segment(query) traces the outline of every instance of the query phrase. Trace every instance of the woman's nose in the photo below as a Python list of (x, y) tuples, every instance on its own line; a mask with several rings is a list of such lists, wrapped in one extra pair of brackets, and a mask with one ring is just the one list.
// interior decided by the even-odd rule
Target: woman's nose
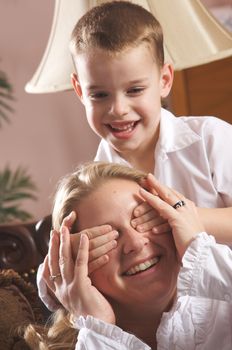
[(123, 116), (127, 114), (129, 110), (129, 108), (126, 97), (124, 96), (116, 96), (112, 98), (110, 108), (109, 114), (110, 114), (115, 117), (119, 117)]
[(124, 254), (130, 254), (128, 253), (138, 252), (142, 250), (143, 248), (149, 241), (148, 237), (146, 237), (141, 233), (132, 228), (129, 228), (125, 230), (123, 237), (123, 250)]

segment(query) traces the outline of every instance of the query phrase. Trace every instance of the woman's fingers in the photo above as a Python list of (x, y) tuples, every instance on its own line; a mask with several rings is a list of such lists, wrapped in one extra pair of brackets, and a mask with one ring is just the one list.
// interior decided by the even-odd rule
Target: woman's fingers
[(72, 211), (68, 216), (64, 218), (62, 223), (61, 227), (64, 226), (66, 226), (70, 232), (71, 230), (71, 229), (77, 217), (76, 212), (74, 211)]
[(65, 226), (61, 226), (60, 235), (59, 259), (59, 267), (61, 275), (62, 276), (60, 277), (68, 283), (72, 280), (73, 276), (73, 261), (71, 251), (71, 246), (69, 229)]
[(89, 246), (89, 241), (88, 236), (82, 233), (80, 237), (80, 242), (78, 252), (74, 269), (74, 275), (76, 278), (78, 286), (80, 289), (80, 291), (83, 286), (83, 282), (85, 282), (87, 277), (88, 277), (88, 272)]
[(47, 273), (49, 269), (49, 277), (47, 280), (47, 282), (49, 286), (53, 291), (55, 290), (55, 286), (54, 282), (55, 282), (54, 276), (56, 276), (60, 274), (59, 260), (59, 249), (60, 241), (59, 234), (54, 230), (51, 231), (49, 246), (48, 251), (47, 262), (48, 270), (46, 270)]

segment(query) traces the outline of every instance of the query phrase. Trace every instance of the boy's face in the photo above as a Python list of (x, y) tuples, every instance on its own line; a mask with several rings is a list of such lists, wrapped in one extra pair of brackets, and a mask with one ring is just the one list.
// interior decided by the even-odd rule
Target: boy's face
[(140, 46), (126, 50), (121, 53), (111, 56), (104, 50), (98, 49), (78, 55), (75, 60), (78, 76), (73, 75), (73, 86), (85, 107), (88, 122), (93, 131), (108, 142), (120, 155), (126, 159), (130, 158), (130, 154), (145, 152), (152, 148), (154, 150), (158, 135), (161, 107), (161, 97), (166, 97), (170, 90), (172, 82), (173, 73), (171, 65), (165, 65), (161, 70), (157, 65), (149, 45), (141, 44)]

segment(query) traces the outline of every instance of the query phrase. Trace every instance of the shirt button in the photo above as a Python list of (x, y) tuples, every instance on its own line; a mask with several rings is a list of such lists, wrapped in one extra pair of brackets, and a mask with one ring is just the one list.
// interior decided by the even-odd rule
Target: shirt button
[(225, 301), (230, 302), (231, 300), (231, 296), (229, 294), (225, 294), (224, 297)]

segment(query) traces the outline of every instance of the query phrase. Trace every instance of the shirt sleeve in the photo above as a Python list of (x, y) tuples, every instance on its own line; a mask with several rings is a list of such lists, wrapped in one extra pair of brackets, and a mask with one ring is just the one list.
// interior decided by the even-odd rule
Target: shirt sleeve
[(185, 253), (182, 260), (182, 266), (179, 273), (177, 286), (178, 292), (178, 296), (188, 295), (193, 296), (197, 296), (220, 300), (232, 303), (232, 251), (228, 246), (216, 243), (215, 238), (203, 232), (203, 233), (198, 234), (197, 238), (193, 241)]
[(212, 117), (207, 119), (207, 121), (204, 125), (202, 132), (208, 157), (212, 180), (217, 191), (221, 196), (226, 207), (232, 206), (232, 192), (231, 179), (232, 157), (231, 147), (232, 133), (232, 125), (218, 118)]
[(52, 295), (49, 294), (47, 286), (45, 282), (42, 277), (43, 264), (44, 263), (40, 264), (38, 269), (36, 279), (37, 283), (38, 293), (39, 297), (41, 300), (49, 310), (53, 312), (60, 308), (61, 306), (61, 304), (57, 303), (55, 299), (50, 296)]
[(132, 334), (125, 332), (120, 328), (114, 325), (106, 323), (91, 316), (84, 317), (80, 316), (76, 321), (76, 328), (79, 329), (78, 339), (77, 341), (75, 350), (97, 350), (101, 349), (108, 350), (151, 350), (151, 348), (139, 339)]

